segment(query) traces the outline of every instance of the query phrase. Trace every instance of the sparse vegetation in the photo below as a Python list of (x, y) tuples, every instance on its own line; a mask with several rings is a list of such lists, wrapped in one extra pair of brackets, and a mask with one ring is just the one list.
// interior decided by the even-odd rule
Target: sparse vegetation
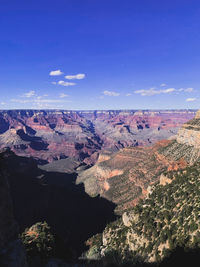
[(104, 231), (104, 243), (101, 249), (104, 253), (104, 255), (116, 253), (121, 256), (122, 261), (126, 259), (127, 250), (131, 254), (141, 258), (147, 262), (159, 262), (177, 247), (182, 247), (185, 249), (200, 249), (200, 204), (199, 200), (200, 194), (200, 165), (197, 163), (192, 166), (186, 168), (182, 170), (174, 171), (169, 171), (169, 176), (174, 178), (173, 179), (172, 183), (165, 186), (157, 184), (154, 191), (152, 193), (147, 199), (143, 200), (129, 212), (127, 212), (127, 216), (129, 219), (129, 226), (121, 219), (108, 225)]

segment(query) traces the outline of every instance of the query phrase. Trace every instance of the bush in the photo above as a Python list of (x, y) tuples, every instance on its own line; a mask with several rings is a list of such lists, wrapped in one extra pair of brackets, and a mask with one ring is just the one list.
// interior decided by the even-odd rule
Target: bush
[(46, 222), (38, 222), (29, 228), (25, 229), (21, 236), (21, 239), (25, 247), (28, 259), (30, 259), (36, 256), (39, 256), (41, 260), (44, 260), (48, 258), (53, 254), (55, 247), (55, 239), (51, 232), (50, 228)]

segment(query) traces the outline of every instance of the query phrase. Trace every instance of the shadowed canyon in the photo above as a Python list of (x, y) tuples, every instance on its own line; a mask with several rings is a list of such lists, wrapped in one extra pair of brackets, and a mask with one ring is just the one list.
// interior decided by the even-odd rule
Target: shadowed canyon
[[(93, 236), (104, 231), (106, 225), (116, 220), (121, 215), (135, 207), (137, 203), (152, 193), (155, 184), (159, 183), (163, 186), (171, 182), (166, 173), (183, 169), (194, 163), (199, 156), (199, 151), (197, 131), (199, 120), (195, 110), (153, 111), (86, 111), (73, 112), (67, 111), (48, 111), (15, 110), (11, 111), (0, 111), (0, 145), (4, 161), (2, 169), (3, 175), (9, 184), (9, 193), (13, 203), (7, 218), (12, 224), (13, 233), (11, 239), (15, 240), (17, 232), (22, 233), (24, 229), (40, 221), (47, 221), (62, 244), (62, 255), (70, 253), (73, 259), (77, 259), (85, 249), (84, 242)], [(1, 237), (5, 239), (5, 245), (10, 242), (10, 238)], [(105, 238), (110, 242), (110, 238), (105, 231)], [(19, 227), (15, 226), (15, 219)]]

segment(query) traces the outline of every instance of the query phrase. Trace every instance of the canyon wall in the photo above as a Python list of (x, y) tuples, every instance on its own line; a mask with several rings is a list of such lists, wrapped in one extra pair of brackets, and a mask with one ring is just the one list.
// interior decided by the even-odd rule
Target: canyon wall
[(200, 111), (198, 111), (195, 117), (182, 125), (182, 126), (179, 130), (177, 136), (173, 141), (162, 153), (167, 157), (173, 159), (171, 160), (176, 160), (182, 158), (187, 161), (190, 165), (196, 162), (200, 156)]
[(145, 198), (151, 189), (151, 186), (158, 182), (162, 174), (167, 171), (187, 167), (187, 162), (183, 159), (174, 160), (166, 157), (160, 152), (170, 145), (173, 141), (168, 140), (158, 141), (155, 145), (148, 147), (131, 147), (122, 149), (115, 153), (107, 153), (99, 156), (99, 160), (94, 166), (84, 171), (80, 171), (76, 181), (78, 183), (84, 183), (85, 191), (91, 196), (95, 196), (99, 195), (111, 201), (117, 205), (115, 213), (120, 214), (136, 205), (141, 198)]
[(200, 158), (199, 133), (200, 118), (197, 116), (186, 123), (180, 128), (176, 137), (171, 140), (162, 140), (151, 146), (147, 147), (128, 147), (114, 153), (109, 152), (101, 154), (99, 157), (99, 161), (92, 167), (84, 171), (80, 171), (77, 179), (77, 183), (84, 183), (85, 189), (88, 194), (92, 196), (100, 195), (117, 204), (116, 212), (120, 214), (136, 205), (141, 198), (145, 198), (152, 190), (152, 186), (156, 183), (160, 182), (161, 184), (170, 183), (170, 179), (167, 177), (163, 180), (165, 172), (181, 169), (196, 162)]
[[(86, 258), (104, 260), (111, 257), (113, 264), (118, 261), (131, 266), (131, 263), (140, 266), (141, 262), (154, 263), (159, 266), (178, 266), (183, 259), (190, 264), (195, 265), (199, 256), (199, 230), (200, 225), (199, 216), (200, 174), (200, 150), (199, 141), (200, 111), (198, 111), (196, 117), (183, 125), (174, 140), (165, 140), (161, 141), (149, 148), (126, 148), (116, 153), (100, 157), (100, 161), (90, 169), (79, 174), (78, 181), (84, 183), (86, 191), (91, 194), (90, 184), (87, 182), (90, 175), (94, 176), (92, 183), (97, 185), (93, 193), (99, 193), (109, 198), (105, 191), (117, 192), (113, 200), (118, 206), (116, 211), (122, 213), (122, 217), (107, 226), (103, 232), (87, 240), (90, 248), (86, 254)], [(122, 180), (115, 189), (115, 183), (123, 172), (124, 175)], [(133, 182), (130, 189), (127, 184), (133, 176)], [(128, 193), (125, 201), (127, 205), (123, 207), (124, 203), (123, 194)], [(140, 188), (140, 194), (136, 194), (133, 189), (137, 189), (138, 185)], [(136, 151), (140, 149), (141, 157), (136, 155)], [(102, 185), (102, 182), (108, 184), (104, 189)], [(144, 198), (136, 205), (139, 198)], [(130, 198), (135, 200), (132, 202), (128, 202)], [(127, 149), (129, 153), (130, 158), (127, 157)], [(132, 161), (131, 167), (127, 166)], [(121, 162), (119, 159), (121, 155)], [(126, 206), (130, 203), (129, 207)]]
[(95, 163), (98, 159), (99, 151), (105, 150), (116, 151), (122, 148), (130, 146), (149, 146), (159, 140), (166, 139), (176, 134), (180, 126), (188, 120), (193, 118), (195, 114), (195, 110), (143, 111), (132, 110), (126, 111), (85, 111), (31, 110), (12, 110), (8, 111), (0, 111), (0, 149), (8, 147), (18, 155), (37, 158), (42, 164), (69, 157), (74, 159), (79, 162), (83, 162), (90, 165)]

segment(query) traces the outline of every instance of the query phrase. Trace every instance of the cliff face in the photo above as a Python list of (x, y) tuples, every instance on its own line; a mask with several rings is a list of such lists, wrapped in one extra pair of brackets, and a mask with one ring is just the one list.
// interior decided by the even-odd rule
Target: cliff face
[(107, 153), (100, 155), (98, 162), (91, 168), (79, 173), (77, 180), (77, 183), (84, 183), (86, 192), (91, 196), (99, 194), (117, 204), (116, 212), (120, 214), (124, 211), (136, 205), (140, 198), (145, 198), (151, 190), (152, 185), (160, 181), (161, 184), (165, 184), (170, 182), (166, 176), (164, 180), (163, 172), (181, 169), (196, 162), (200, 157), (200, 119), (197, 114), (196, 117), (183, 125), (179, 131), (176, 139), (159, 141), (155, 145), (148, 147), (133, 147), (125, 148), (115, 153)]
[(0, 219), (1, 217), (0, 224), (0, 266), (11, 267), (26, 267), (26, 261), (25, 252), (23, 247), (21, 241), (17, 239), (18, 233), (18, 227), (13, 215), (13, 208), (9, 188), (6, 172), (4, 171), (3, 160), (3, 156), (1, 153), (0, 166)]
[(186, 121), (194, 117), (195, 111), (182, 110), (178, 111), (108, 111), (50, 111), (19, 110), (15, 111), (0, 111), (0, 148), (9, 147), (17, 154), (23, 156), (31, 156), (45, 162), (51, 162), (56, 159), (61, 159), (69, 157), (87, 164), (94, 164), (97, 160), (99, 151), (108, 149), (114, 151), (128, 146), (151, 145), (159, 140), (167, 138), (177, 133), (178, 128)]
[(184, 124), (182, 126), (179, 130), (176, 138), (167, 148), (160, 152), (164, 155), (173, 160), (181, 159), (182, 158), (187, 161), (187, 163), (191, 165), (192, 164), (196, 162), (200, 157), (200, 111), (198, 111), (194, 119), (190, 120)]
[(181, 144), (186, 144), (190, 146), (192, 146), (196, 148), (200, 148), (200, 119), (197, 114), (197, 116), (193, 119), (184, 124), (180, 130), (179, 130), (177, 138), (177, 142)]
[[(103, 232), (101, 238), (98, 235), (98, 242), (94, 242), (87, 254), (90, 259), (95, 246), (95, 251), (100, 259), (110, 255), (119, 255), (118, 262), (125, 262), (131, 256), (130, 260), (134, 260), (139, 259), (145, 262), (159, 262), (169, 255), (169, 253), (178, 247), (186, 249), (199, 249), (200, 245), (199, 237), (200, 221), (199, 215), (200, 209), (199, 203), (200, 187), (200, 168), (199, 166), (200, 154), (199, 140), (200, 110), (194, 119), (183, 125), (178, 134), (176, 140), (170, 141), (163, 141), (162, 147), (159, 143), (148, 149), (140, 148), (144, 155), (142, 160), (135, 159), (132, 163), (135, 167), (134, 172), (134, 178), (136, 182), (142, 169), (144, 175), (141, 181), (144, 188), (148, 181), (148, 176), (151, 176), (150, 181), (155, 184), (147, 189), (148, 193), (144, 199), (127, 211), (123, 213), (122, 218), (108, 225)], [(127, 159), (120, 163), (116, 161), (116, 166), (122, 170), (125, 170), (128, 163)], [(130, 167), (129, 172), (123, 179), (124, 185), (132, 172)], [(123, 187), (118, 186), (118, 196), (123, 195)], [(154, 163), (151, 165), (151, 157), (154, 156)], [(110, 159), (106, 159), (105, 163), (114, 157), (110, 154)], [(86, 190), (88, 185), (84, 180)], [(131, 157), (136, 156), (133, 151)], [(109, 189), (114, 188), (111, 183)], [(112, 162), (112, 171), (115, 165)], [(194, 262), (191, 256), (190, 263)], [(151, 170), (146, 170), (148, 165)], [(156, 172), (159, 165), (160, 171)], [(135, 147), (130, 150), (135, 151)], [(120, 152), (125, 154), (125, 150)], [(84, 177), (84, 173), (79, 177)], [(135, 187), (136, 183), (131, 186)], [(173, 258), (174, 262), (177, 259)]]
[[(170, 184), (163, 186), (159, 185), (155, 186), (154, 191), (148, 197), (129, 212), (125, 212), (121, 218), (115, 222), (108, 225), (103, 232), (100, 242), (94, 242), (95, 246), (95, 250), (100, 258), (106, 257), (106, 255), (118, 255), (118, 262), (139, 259), (145, 262), (159, 262), (162, 260), (178, 247), (186, 249), (195, 249), (199, 252), (200, 241), (199, 236), (200, 223), (199, 214), (200, 208), (199, 204), (200, 184), (199, 174), (200, 170), (198, 163), (185, 169), (172, 172), (175, 178)], [(177, 266), (176, 262), (183, 260), (173, 257), (172, 264), (160, 265), (163, 266)], [(196, 266), (194, 259), (194, 252), (189, 261), (192, 266)], [(90, 249), (87, 255), (91, 255), (92, 249)], [(132, 255), (132, 259), (127, 257)], [(182, 257), (184, 256), (182, 251)]]
[(84, 183), (85, 189), (88, 194), (92, 196), (95, 196), (99, 194), (105, 198), (117, 204), (116, 212), (120, 214), (124, 211), (136, 205), (140, 198), (144, 198), (148, 194), (148, 190), (150, 190), (150, 186), (159, 180), (162, 173), (168, 170), (173, 170), (187, 166), (187, 162), (182, 159), (175, 161), (167, 158), (158, 152), (161, 149), (163, 149), (169, 145), (172, 142), (167, 140), (159, 142), (153, 146), (144, 148), (141, 147), (125, 148), (113, 154), (109, 153), (101, 155), (98, 162), (92, 167), (78, 174), (77, 183)]

